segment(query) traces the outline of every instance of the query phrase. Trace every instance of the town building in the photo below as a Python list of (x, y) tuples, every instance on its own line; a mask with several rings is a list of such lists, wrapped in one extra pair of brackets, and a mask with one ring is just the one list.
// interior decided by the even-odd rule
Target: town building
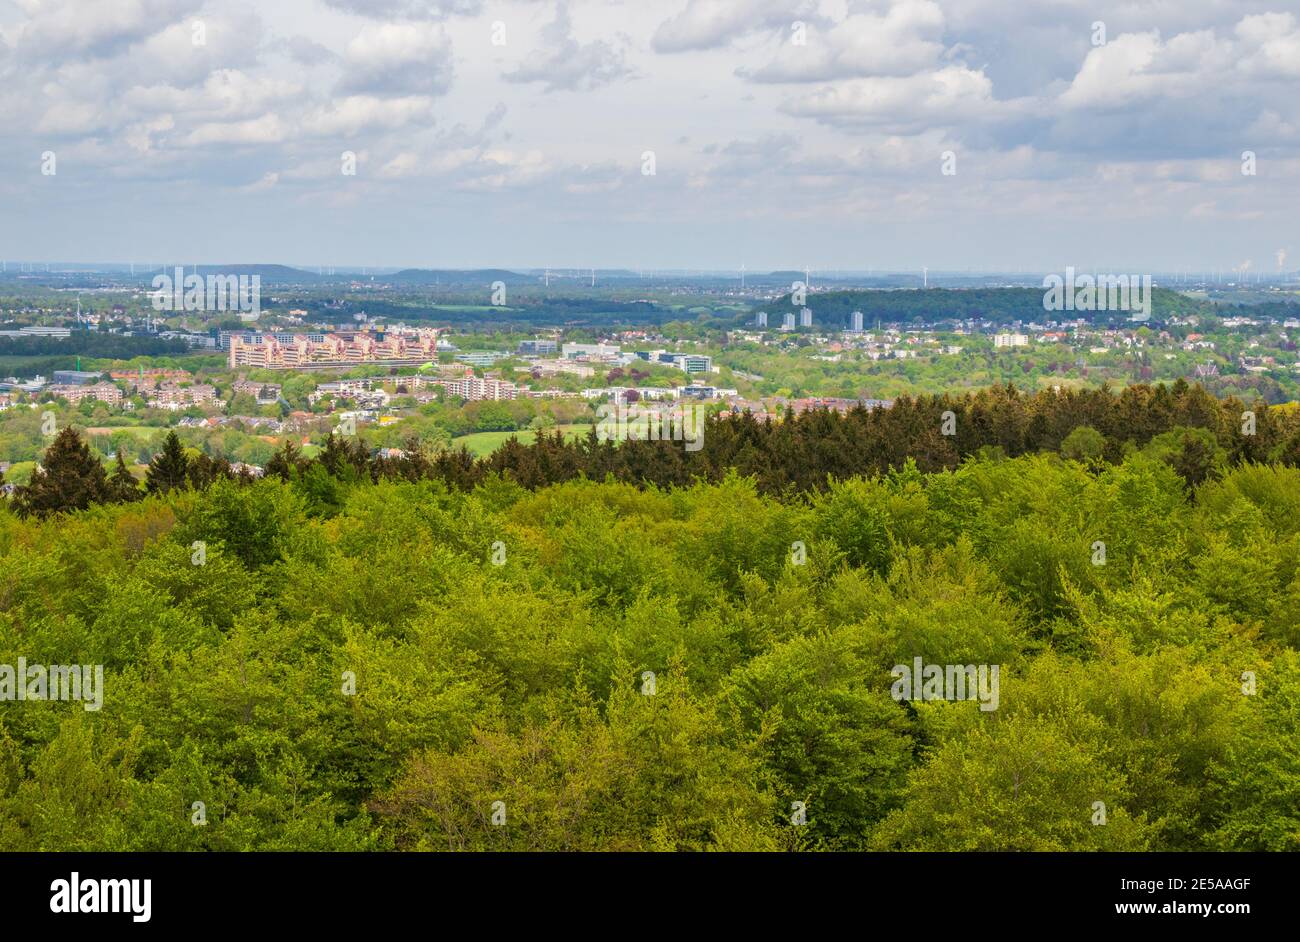
[(473, 351), (471, 352), (459, 353), (454, 356), (455, 360), (475, 367), (484, 368), (493, 366), (498, 360), (508, 358), (510, 353), (494, 351)]
[(216, 388), (209, 384), (195, 384), (183, 386), (175, 383), (163, 383), (155, 387), (142, 390), (142, 394), (146, 396), (147, 405), (152, 408), (162, 408), (174, 411), (191, 406), (213, 404), (217, 402)]
[(53, 374), (52, 382), (56, 385), (89, 385), (98, 381), (102, 376), (102, 372), (97, 372), (70, 370), (56, 370)]
[(561, 353), (564, 358), (571, 359), (579, 358), (596, 359), (614, 358), (620, 356), (621, 350), (619, 346), (600, 343), (595, 344), (573, 343), (564, 343), (561, 348)]
[(274, 404), (280, 397), (283, 389), (280, 385), (240, 379), (232, 383), (232, 390), (234, 395), (246, 394), (254, 397), (259, 405)]
[(557, 344), (554, 340), (542, 339), (523, 340), (519, 345), (517, 352), (521, 355), (532, 355), (536, 356), (547, 355), (552, 355), (556, 353), (558, 348)]
[(523, 372), (530, 372), (539, 376), (551, 376), (563, 373), (575, 375), (581, 378), (589, 378), (594, 376), (596, 368), (578, 362), (565, 359), (558, 360), (542, 360), (534, 362), (525, 367), (520, 367), (519, 370)]
[(518, 397), (518, 386), (508, 381), (492, 378), (480, 378), (468, 373), (463, 378), (438, 380), (437, 384), (442, 386), (448, 395), (471, 401), (494, 400), (512, 400)]
[(332, 333), (315, 342), (310, 334), (260, 335), (255, 341), (236, 335), (229, 337), (229, 368), (247, 366), (274, 369), (331, 369), (360, 363), (381, 362), (393, 365), (418, 365), (436, 356), (437, 330), (430, 328), (417, 330), (413, 335), (394, 333), (383, 335), (367, 331), (360, 331), (350, 334)]
[(712, 372), (712, 361), (711, 356), (691, 354), (673, 355), (672, 362), (675, 367), (689, 374), (693, 373)]
[(40, 337), (60, 339), (69, 338), (71, 334), (71, 328), (32, 326), (28, 326), (15, 330), (0, 330), (0, 337), (21, 338)]
[(62, 398), (73, 404), (78, 403), (84, 399), (94, 399), (112, 405), (120, 405), (123, 399), (122, 391), (115, 384), (104, 382), (87, 385), (75, 385), (53, 384), (47, 390), (57, 398)]

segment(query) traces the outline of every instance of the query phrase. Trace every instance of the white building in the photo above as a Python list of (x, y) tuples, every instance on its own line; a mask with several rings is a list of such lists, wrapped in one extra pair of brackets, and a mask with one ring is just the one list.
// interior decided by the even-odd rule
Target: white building
[(518, 388), (514, 383), (492, 378), (480, 378), (468, 375), (463, 378), (437, 381), (437, 385), (441, 385), (449, 395), (471, 401), (491, 400), (495, 401), (516, 399), (518, 395)]
[(713, 370), (711, 357), (706, 355), (688, 354), (673, 355), (672, 361), (673, 366), (687, 373), (709, 372)]
[(598, 359), (617, 357), (622, 353), (619, 346), (599, 343), (595, 344), (570, 343), (564, 343), (561, 348), (561, 354), (563, 358), (568, 359), (583, 357)]

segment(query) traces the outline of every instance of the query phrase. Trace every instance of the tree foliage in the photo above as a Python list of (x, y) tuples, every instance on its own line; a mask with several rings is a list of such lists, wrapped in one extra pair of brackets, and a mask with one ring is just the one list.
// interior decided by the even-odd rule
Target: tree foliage
[[(1193, 423), (1186, 392), (1110, 401), (1123, 421), (1076, 398), (1062, 417), (1009, 396), (961, 404), (982, 454), (950, 463), (941, 438), (930, 458), (907, 454), (868, 416), (807, 415), (778, 426), (738, 422), (719, 432), (776, 459), (763, 474), (710, 470), (688, 481), (659, 447), (573, 449), (554, 439), (482, 464), (455, 454), (371, 458), (339, 440), (328, 463), (284, 451), (281, 471), (255, 482), (222, 475), (125, 501), (92, 490), (125, 485), (120, 462), (110, 482), (90, 449), (66, 429), (47, 451), (43, 469), (0, 517), (0, 664), (103, 664), (103, 706), (27, 699), (0, 712), (0, 850), (83, 850), (705, 850), (1300, 850), (1300, 772), (1294, 748), (1300, 685), (1300, 469), (1261, 461), (1209, 412)], [(896, 699), (893, 670), (918, 658), (927, 664), (999, 668), (996, 710), (973, 698)], [(1063, 459), (1059, 445), (1083, 423), (1105, 436), (1104, 461)], [(907, 404), (888, 427), (908, 441), (926, 441), (931, 405)], [(1192, 476), (1181, 462), (1188, 428), (1213, 452), (1212, 473)]]

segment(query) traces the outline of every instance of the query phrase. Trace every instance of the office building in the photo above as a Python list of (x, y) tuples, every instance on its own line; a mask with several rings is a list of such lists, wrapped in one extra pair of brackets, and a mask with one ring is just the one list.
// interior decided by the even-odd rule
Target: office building
[(102, 373), (96, 372), (69, 370), (55, 370), (52, 381), (56, 385), (91, 385), (100, 379)]
[(556, 353), (558, 348), (557, 343), (553, 340), (537, 339), (523, 341), (519, 344), (517, 352), (522, 355), (552, 355)]

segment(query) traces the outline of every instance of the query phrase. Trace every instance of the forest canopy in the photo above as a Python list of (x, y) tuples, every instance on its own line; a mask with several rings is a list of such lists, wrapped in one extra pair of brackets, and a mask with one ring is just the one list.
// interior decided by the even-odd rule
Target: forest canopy
[[(967, 402), (957, 422), (986, 424), (966, 453), (894, 457), (846, 473), (839, 435), (882, 445), (869, 420), (816, 413), (785, 423), (719, 427), (716, 448), (767, 450), (770, 476), (711, 469), (706, 448), (695, 481), (656, 483), (651, 455), (681, 443), (648, 443), (639, 480), (567, 472), (558, 441), (517, 449), (510, 462), (462, 465), (463, 477), (386, 464), (336, 439), (312, 462), (288, 453), (264, 481), (249, 481), (168, 448), (153, 463), (148, 496), (116, 472), (100, 482), (71, 434), (48, 461), (52, 477), (65, 462), (102, 490), (77, 509), (0, 513), (0, 664), (103, 665), (103, 703), (9, 701), (0, 715), (0, 848), (7, 850), (873, 850), (1300, 850), (1300, 762), (1294, 748), (1300, 700), (1300, 469), (1287, 465), (1292, 416), (1263, 408), (1256, 420), (1275, 454), (1255, 454), (1225, 411), (1192, 415), (1198, 396), (1148, 390), (1125, 424), (1075, 403), (1073, 421), (1017, 399), (1024, 426)], [(918, 659), (930, 664), (999, 666), (998, 709), (971, 700), (896, 698), (894, 669)], [(892, 420), (928, 436), (929, 402)], [(532, 451), (534, 482), (519, 479), (523, 451)]]

